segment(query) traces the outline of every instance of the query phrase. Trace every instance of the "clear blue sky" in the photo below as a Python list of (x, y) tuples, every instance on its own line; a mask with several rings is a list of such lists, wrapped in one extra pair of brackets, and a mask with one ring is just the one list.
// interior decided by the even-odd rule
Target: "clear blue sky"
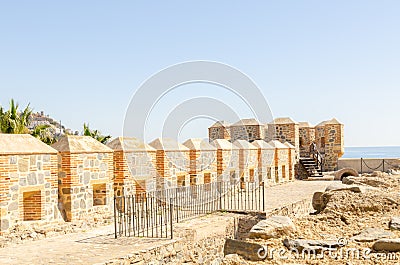
[[(0, 105), (7, 105), (10, 98), (15, 98), (22, 106), (30, 102), (36, 111), (43, 110), (72, 129), (81, 130), (83, 122), (90, 122), (90, 126), (117, 137), (122, 133), (124, 114), (130, 99), (136, 88), (151, 75), (170, 65), (189, 60), (209, 60), (223, 62), (238, 68), (251, 77), (259, 86), (266, 97), (275, 116), (289, 116), (298, 121), (308, 121), (314, 124), (335, 117), (345, 124), (346, 146), (400, 145), (399, 99), (400, 93), (400, 1), (211, 1), (165, 1), (136, 3), (132, 1), (10, 1), (2, 0), (0, 6)], [(193, 136), (206, 135), (207, 129), (199, 128), (193, 132)]]

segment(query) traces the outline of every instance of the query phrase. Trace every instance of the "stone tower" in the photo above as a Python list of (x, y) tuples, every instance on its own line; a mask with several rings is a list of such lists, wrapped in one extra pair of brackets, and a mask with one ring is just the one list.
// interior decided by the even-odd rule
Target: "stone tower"
[(273, 140), (277, 140), (283, 143), (288, 142), (294, 146), (297, 154), (299, 154), (299, 124), (288, 117), (284, 118), (277, 118), (272, 122), (267, 124), (268, 128), (267, 129), (267, 141)]
[(212, 126), (208, 128), (209, 134), (209, 141), (211, 142), (217, 139), (223, 139), (230, 140), (229, 125), (226, 121), (217, 121), (217, 122), (212, 125)]

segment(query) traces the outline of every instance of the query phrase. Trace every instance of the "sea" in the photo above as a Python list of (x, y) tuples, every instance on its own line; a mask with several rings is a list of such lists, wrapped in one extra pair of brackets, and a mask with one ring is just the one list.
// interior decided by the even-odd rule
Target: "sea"
[(345, 147), (345, 152), (342, 158), (400, 158), (400, 146), (387, 146), (383, 147)]

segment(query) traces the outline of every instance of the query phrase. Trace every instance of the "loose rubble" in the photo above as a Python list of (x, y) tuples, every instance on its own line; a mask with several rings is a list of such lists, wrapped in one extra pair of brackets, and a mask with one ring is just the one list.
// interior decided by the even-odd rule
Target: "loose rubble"
[[(312, 202), (315, 212), (305, 217), (291, 219), (296, 229), (280, 234), (276, 237), (251, 236), (244, 241), (259, 244), (270, 250), (276, 250), (275, 255), (267, 255), (263, 261), (254, 262), (247, 260), (241, 256), (227, 256), (221, 264), (338, 264), (398, 264), (400, 260), (400, 176), (381, 172), (360, 175), (344, 177), (342, 181), (338, 181), (329, 186), (326, 191), (315, 193)], [(351, 257), (322, 255), (328, 253), (345, 253), (349, 250), (368, 250), (369, 260), (362, 257)], [(301, 252), (320, 254), (322, 257), (305, 257), (287, 258), (292, 254)], [(278, 250), (288, 253), (283, 260), (278, 254)], [(258, 231), (260, 223), (252, 228)], [(387, 260), (394, 257), (398, 259), (394, 260)], [(386, 253), (395, 253), (390, 255)]]

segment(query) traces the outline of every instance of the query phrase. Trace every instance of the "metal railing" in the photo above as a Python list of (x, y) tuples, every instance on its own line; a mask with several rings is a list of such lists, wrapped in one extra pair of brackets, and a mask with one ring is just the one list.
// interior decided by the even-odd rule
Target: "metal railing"
[[(367, 163), (367, 160), (369, 159), (360, 158), (360, 173), (363, 174), (365, 169), (373, 171), (380, 171), (385, 172), (385, 170), (392, 169), (397, 169), (399, 166), (388, 162), (388, 160), (392, 160), (390, 159), (382, 159), (380, 163), (376, 166), (377, 165), (372, 166)], [(374, 158), (373, 160), (375, 160)]]
[(313, 158), (315, 162), (316, 160), (317, 166), (322, 170), (320, 171), (324, 171), (323, 166), (323, 157), (319, 151), (316, 144), (314, 143), (313, 142), (310, 146), (310, 154), (311, 158)]
[(265, 191), (262, 183), (254, 182), (229, 182), (216, 182), (192, 186), (172, 188), (163, 190), (147, 192), (129, 196), (118, 196), (114, 197), (114, 220), (115, 238), (122, 236), (137, 236), (163, 238), (173, 238), (173, 223), (177, 223), (197, 216), (220, 211), (265, 211)]

